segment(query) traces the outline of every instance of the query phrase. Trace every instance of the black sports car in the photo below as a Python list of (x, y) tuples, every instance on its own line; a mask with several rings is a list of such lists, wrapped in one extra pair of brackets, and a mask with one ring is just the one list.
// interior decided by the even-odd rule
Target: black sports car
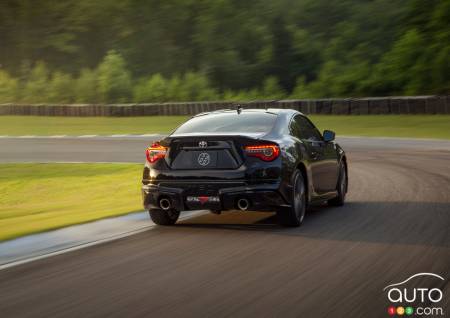
[(142, 191), (145, 209), (148, 209), (152, 220), (158, 225), (173, 225), (177, 220), (181, 211), (207, 209), (217, 213), (224, 210), (237, 209), (244, 211), (276, 211), (280, 224), (287, 226), (298, 226), (302, 224), (307, 206), (311, 203), (327, 201), (331, 205), (343, 205), (348, 185), (346, 152), (334, 141), (335, 133), (326, 129), (322, 135), (309, 119), (301, 113), (294, 110), (284, 109), (238, 109), (236, 110), (220, 110), (196, 115), (181, 125), (167, 137), (149, 147), (146, 151), (147, 160), (144, 166)]

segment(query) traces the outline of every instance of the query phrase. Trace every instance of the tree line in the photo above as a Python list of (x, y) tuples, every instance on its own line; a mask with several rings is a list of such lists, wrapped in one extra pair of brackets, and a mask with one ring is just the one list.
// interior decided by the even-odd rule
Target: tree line
[(359, 96), (449, 94), (450, 89), (450, 0), (444, 0), (237, 0), (121, 0), (76, 0), (59, 1), (47, 0), (5, 0), (0, 3), (0, 102), (108, 103), (121, 102), (153, 102), (209, 100), (238, 100)]

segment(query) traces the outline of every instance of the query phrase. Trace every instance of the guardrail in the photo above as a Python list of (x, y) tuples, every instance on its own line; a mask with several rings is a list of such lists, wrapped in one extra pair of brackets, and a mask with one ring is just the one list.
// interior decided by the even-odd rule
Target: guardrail
[(166, 115), (193, 115), (204, 112), (228, 108), (235, 108), (238, 103), (244, 108), (289, 108), (298, 110), (306, 114), (364, 115), (381, 114), (450, 114), (450, 95), (443, 96), (422, 96), (388, 97), (351, 98), (331, 99), (278, 100), (268, 100), (245, 102), (195, 102), (136, 104), (0, 104), (0, 115), (22, 115), (45, 116), (143, 116)]

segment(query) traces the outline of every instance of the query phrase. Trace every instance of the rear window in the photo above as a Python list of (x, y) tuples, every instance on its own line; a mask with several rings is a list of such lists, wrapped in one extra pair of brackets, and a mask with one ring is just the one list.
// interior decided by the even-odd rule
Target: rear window
[(267, 133), (271, 130), (278, 115), (274, 114), (261, 112), (246, 112), (244, 111), (239, 114), (235, 112), (214, 113), (207, 115), (195, 117), (183, 124), (173, 133), (175, 134), (198, 133)]

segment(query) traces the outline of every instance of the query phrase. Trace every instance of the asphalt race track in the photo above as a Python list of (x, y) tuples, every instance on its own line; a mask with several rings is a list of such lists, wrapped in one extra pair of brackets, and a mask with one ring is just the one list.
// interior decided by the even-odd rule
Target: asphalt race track
[[(7, 138), (0, 136), (0, 162), (130, 162), (143, 163), (145, 159), (144, 150), (155, 140), (161, 139), (163, 135), (149, 137), (131, 136), (120, 137), (105, 136), (101, 137), (67, 137), (61, 138), (43, 137)], [(429, 152), (444, 151), (450, 152), (450, 141), (440, 140), (380, 138), (366, 138), (342, 137), (337, 140), (346, 150), (351, 152), (355, 151), (359, 152), (368, 150), (387, 151), (397, 150), (402, 151), (407, 155), (409, 151)]]
[[(205, 215), (186, 220), (173, 227), (159, 227), (127, 238), (48, 258), (0, 271), (0, 316), (5, 317), (223, 317), (387, 317), (388, 299), (382, 288), (390, 284), (400, 282), (417, 273), (429, 272), (441, 275), (447, 281), (439, 283), (426, 277), (418, 278), (422, 287), (439, 287), (445, 295), (440, 304), (446, 315), (450, 313), (450, 181), (450, 142), (390, 139), (341, 138), (341, 143), (348, 154), (350, 186), (348, 200), (344, 207), (312, 207), (301, 228), (287, 229), (278, 227), (271, 213), (229, 213), (219, 216)], [(147, 140), (136, 138), (0, 139), (0, 161), (70, 161), (143, 162)]]

